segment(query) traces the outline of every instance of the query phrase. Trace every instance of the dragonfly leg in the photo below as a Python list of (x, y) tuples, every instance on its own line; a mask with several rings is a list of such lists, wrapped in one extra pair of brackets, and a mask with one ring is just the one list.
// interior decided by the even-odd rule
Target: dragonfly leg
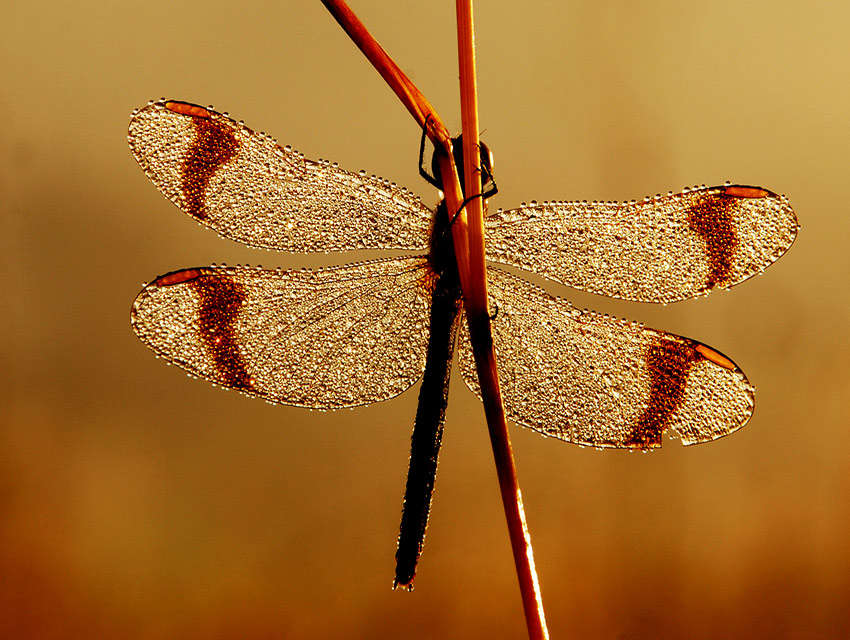
[(490, 187), (483, 192), (482, 196), (485, 200), (495, 196), (498, 192), (498, 188), (488, 163), (482, 162), (480, 170), (484, 177), (482, 180), (482, 184), (486, 186), (489, 182)]
[(498, 317), (499, 309), (498, 303), (496, 301), (492, 301), (493, 309), (489, 316), (491, 321), (493, 321)]
[(430, 113), (426, 118), (426, 119), (422, 129), (422, 133), (420, 145), (419, 164), (419, 173), (427, 182), (438, 189), (442, 189), (442, 184), (433, 176), (429, 174), (424, 162), (425, 143), (428, 125), (429, 120), (434, 118)]

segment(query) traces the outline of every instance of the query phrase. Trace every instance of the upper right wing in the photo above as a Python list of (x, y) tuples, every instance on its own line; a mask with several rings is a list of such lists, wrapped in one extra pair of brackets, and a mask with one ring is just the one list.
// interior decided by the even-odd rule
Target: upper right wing
[(703, 187), (635, 202), (556, 202), (528, 205), (518, 209), (498, 212), (486, 218), (487, 259), (528, 270), (565, 285), (614, 298), (646, 302), (667, 303), (706, 294), (713, 289), (731, 287), (764, 270), (790, 248), (798, 231), (796, 216), (786, 198), (761, 188), (736, 185)]

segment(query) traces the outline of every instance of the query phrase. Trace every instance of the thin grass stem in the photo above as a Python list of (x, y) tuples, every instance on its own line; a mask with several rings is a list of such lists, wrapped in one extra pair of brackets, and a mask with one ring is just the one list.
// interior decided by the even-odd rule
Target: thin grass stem
[(484, 406), (521, 594), (529, 637), (533, 640), (548, 638), (548, 633), (530, 537), (524, 512), (517, 474), (509, 438), (499, 382), (487, 302), (486, 271), (484, 258), (483, 207), (481, 192), (481, 173), (470, 168), (480, 166), (479, 136), (472, 0), (456, 0), (464, 154), (465, 194), (467, 199), (469, 248), (469, 289), (465, 301), (470, 333)]

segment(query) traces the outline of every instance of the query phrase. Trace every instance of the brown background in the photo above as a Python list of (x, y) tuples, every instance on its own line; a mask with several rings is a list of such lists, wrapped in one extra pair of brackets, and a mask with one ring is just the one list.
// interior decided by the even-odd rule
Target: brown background
[[(214, 105), (308, 154), (380, 174), (436, 198), (415, 172), (419, 130), (318, 2), (254, 2), (241, 9), (213, 0), (203, 2), (10, 3), (0, 26), (0, 273), (2, 277), (0, 372), (0, 635), (7, 638), (520, 637), (523, 622), (481, 407), (455, 376), (431, 528), (414, 595), (390, 591), (393, 556), (416, 392), (367, 408), (330, 414), (276, 407), (198, 382), (155, 359), (129, 329), (129, 305), (144, 281), (176, 268), (222, 262), (288, 266), (330, 264), (363, 256), (294, 256), (259, 253), (223, 240), (184, 217), (149, 184), (128, 151), (125, 136), (131, 110), (160, 95)], [(674, 442), (651, 454), (586, 450), (511, 429), (553, 638), (838, 638), (850, 634), (850, 405), (847, 172), (850, 143), (850, 5), (843, 2), (587, 2), (479, 3), (476, 18), (482, 127), (497, 159), (498, 207), (533, 199), (628, 199), (696, 184), (732, 181), (761, 185), (789, 195), (803, 226), (795, 248), (765, 274), (733, 291), (667, 307), (619, 303), (553, 288), (576, 303), (700, 339), (734, 358), (758, 387), (756, 415), (745, 429), (721, 441), (685, 450)], [(455, 130), (459, 125), (453, 4), (449, 2), (361, 2), (352, 6)]]

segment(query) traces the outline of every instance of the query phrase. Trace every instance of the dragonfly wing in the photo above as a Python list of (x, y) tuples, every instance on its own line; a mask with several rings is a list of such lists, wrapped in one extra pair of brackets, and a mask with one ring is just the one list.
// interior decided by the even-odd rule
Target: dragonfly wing
[(728, 185), (717, 187), (703, 187), (635, 202), (557, 202), (527, 205), (517, 209), (499, 212), (487, 218), (488, 259), (528, 270), (571, 287), (616, 298), (639, 301), (665, 303), (703, 295), (715, 288), (729, 288), (762, 271), (777, 259), (792, 245), (798, 230), (796, 217), (786, 197), (756, 187)]
[(239, 267), (208, 267), (185, 270), (162, 276), (144, 288), (133, 304), (132, 324), (139, 337), (160, 356), (204, 379), (276, 403), (322, 409), (349, 407), (391, 398), (405, 391), (421, 377), (425, 364), (429, 312), (434, 275), (426, 259), (409, 257), (352, 264), (329, 269), (292, 271)]
[[(741, 370), (726, 357), (701, 343), (633, 323), (574, 308), (570, 303), (500, 270), (488, 269), (489, 288), (498, 310), (492, 325), (506, 415), (513, 421), (552, 437), (587, 446), (647, 449), (660, 446), (663, 432), (674, 429), (686, 444), (706, 442), (728, 434), (744, 425), (754, 411), (754, 390)], [(467, 383), (473, 391), (480, 394), (468, 336), (460, 339), (460, 368)]]
[(158, 189), (186, 213), (223, 236), (250, 246), (292, 252), (341, 251), (364, 249), (427, 249), (432, 214), (419, 198), (403, 188), (375, 176), (347, 172), (330, 163), (307, 160), (301, 154), (214, 111), (186, 103), (161, 100), (133, 113), (128, 134), (129, 144), (139, 164)]

